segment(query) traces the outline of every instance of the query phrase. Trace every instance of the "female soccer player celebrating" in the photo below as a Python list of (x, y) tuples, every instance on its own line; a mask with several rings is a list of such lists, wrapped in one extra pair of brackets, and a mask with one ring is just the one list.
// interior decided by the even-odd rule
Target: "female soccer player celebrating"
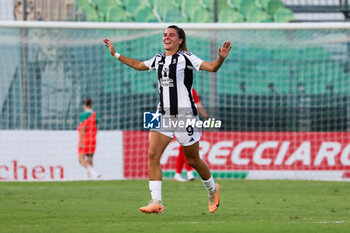
[[(177, 117), (189, 114), (188, 110), (194, 118), (198, 117), (198, 110), (193, 101), (192, 91), (193, 75), (193, 68), (197, 71), (203, 70), (211, 72), (215, 72), (220, 68), (231, 49), (230, 42), (224, 42), (222, 47), (218, 48), (218, 53), (219, 57), (213, 62), (206, 62), (187, 51), (186, 38), (184, 30), (174, 25), (170, 25), (165, 31), (163, 35), (163, 42), (165, 53), (159, 54), (155, 56), (151, 59), (143, 62), (130, 58), (124, 56), (117, 53), (112, 43), (108, 38), (104, 40), (105, 46), (109, 48), (111, 55), (115, 57), (121, 62), (139, 71), (148, 70), (157, 70), (158, 78), (158, 87), (160, 95), (160, 101), (158, 108), (163, 117), (167, 117), (172, 120), (176, 120)], [(149, 180), (149, 186), (151, 193), (152, 200), (149, 205), (140, 208), (140, 211), (147, 213), (162, 213), (164, 209), (161, 196), (162, 178), (162, 172), (160, 162), (160, 158), (162, 154), (174, 135), (182, 146), (189, 165), (193, 167), (199, 174), (205, 187), (208, 191), (209, 203), (209, 210), (211, 213), (215, 212), (219, 205), (219, 198), (220, 186), (215, 183), (208, 166), (205, 161), (200, 158), (199, 153), (199, 141), (202, 133), (191, 128), (186, 127), (183, 131), (177, 128), (172, 128), (169, 130), (151, 130), (149, 137), (148, 166)]]

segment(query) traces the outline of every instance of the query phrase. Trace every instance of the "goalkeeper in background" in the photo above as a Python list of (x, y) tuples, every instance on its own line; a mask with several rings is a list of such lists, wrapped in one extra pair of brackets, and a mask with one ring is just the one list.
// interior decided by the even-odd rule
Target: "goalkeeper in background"
[(93, 156), (95, 152), (96, 146), (96, 137), (97, 131), (98, 117), (96, 113), (92, 109), (93, 100), (89, 98), (83, 101), (83, 106), (84, 112), (80, 114), (80, 123), (78, 127), (79, 137), (78, 151), (79, 159), (79, 163), (87, 170), (88, 178), (96, 179), (100, 177), (100, 174), (93, 169)]
[[(177, 158), (176, 171), (174, 178), (175, 181), (186, 182), (186, 178), (185, 180), (181, 175), (181, 172), (183, 168), (184, 164), (187, 172), (187, 180), (192, 181), (194, 180), (194, 176), (193, 173), (192, 168), (187, 162), (185, 155), (183, 151), (182, 145), (180, 145), (179, 149), (179, 153)], [(193, 101), (197, 106), (199, 114), (206, 120), (208, 119), (208, 115), (205, 109), (201, 103), (201, 102), (196, 90), (193, 87), (192, 89)]]

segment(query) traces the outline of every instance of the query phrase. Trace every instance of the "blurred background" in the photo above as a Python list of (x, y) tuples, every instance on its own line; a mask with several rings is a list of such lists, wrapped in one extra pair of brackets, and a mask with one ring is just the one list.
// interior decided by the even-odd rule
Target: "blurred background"
[[(208, 32), (188, 32), (189, 49), (204, 60), (209, 60), (216, 57), (216, 48), (223, 41), (220, 37), (230, 38), (233, 43), (231, 56), (221, 70), (216, 74), (214, 93), (209, 87), (209, 74), (201, 74), (194, 84), (207, 108), (219, 108), (215, 111), (217, 116), (225, 121), (224, 130), (253, 130), (262, 131), (269, 129), (276, 131), (313, 130), (320, 131), (345, 130), (349, 128), (350, 115), (347, 109), (349, 90), (349, 45), (347, 31), (315, 31), (311, 30), (259, 31), (236, 31), (227, 32), (221, 31), (217, 41), (208, 40)], [(109, 36), (116, 39), (118, 49), (123, 54), (141, 60), (145, 60), (162, 51), (161, 33), (149, 30), (140, 36), (140, 31), (88, 30), (69, 30), (1, 29), (2, 38), (0, 45), (3, 84), (1, 88), (0, 103), (1, 129), (27, 128), (32, 129), (75, 129), (81, 100), (88, 95), (96, 101), (95, 109), (102, 114), (101, 129), (139, 129), (143, 124), (136, 112), (153, 108), (158, 100), (155, 79), (144, 78), (145, 75), (114, 62), (100, 42), (103, 37)], [(319, 22), (328, 21), (345, 22), (349, 20), (349, 4), (347, 0), (321, 0), (317, 1), (281, 0), (116, 0), (1, 0), (0, 4), (0, 20), (31, 21), (133, 22), (212, 23), (240, 23)], [(285, 106), (276, 112), (276, 105)], [(322, 120), (316, 118), (322, 114)]]
[(0, 20), (74, 21), (124, 22), (289, 22), (291, 21), (296, 22), (349, 21), (349, 4), (348, 0), (276, 0), (184, 0), (78, 0), (1, 0), (0, 5), (1, 12)]
[[(102, 154), (113, 156), (117, 153), (124, 162), (124, 178), (147, 178), (147, 134), (143, 127), (142, 112), (155, 110), (158, 101), (157, 80), (154, 73), (138, 72), (116, 61), (104, 46), (102, 39), (107, 38), (112, 40), (120, 54), (143, 61), (152, 58), (155, 54), (163, 52), (162, 34), (167, 24), (179, 24), (185, 27), (189, 50), (205, 61), (217, 59), (217, 48), (228, 39), (232, 44), (231, 54), (217, 73), (200, 72), (195, 74), (194, 85), (209, 116), (223, 121), (222, 128), (214, 132), (206, 132), (203, 139), (211, 146), (221, 140), (243, 141), (253, 136), (260, 144), (268, 140), (277, 140), (281, 145), (284, 139), (294, 143), (287, 155), (296, 156), (294, 163), (281, 167), (272, 165), (268, 167), (260, 164), (238, 165), (228, 159), (226, 164), (208, 164), (216, 170), (336, 170), (341, 171), (332, 177), (342, 177), (342, 171), (349, 168), (347, 161), (350, 125), (350, 33), (348, 23), (350, 16), (350, 6), (348, 0), (316, 0), (310, 1), (290, 0), (88, 0), (0, 0), (0, 13), (0, 126), (4, 139), (18, 129), (20, 137), (24, 131), (44, 131), (51, 134), (70, 131), (70, 137), (75, 139), (82, 101), (89, 96), (94, 100), (94, 109), (100, 116), (99, 129), (108, 137), (107, 131), (120, 133), (119, 148), (123, 148), (123, 153), (114, 149), (113, 138)], [(338, 142), (343, 153), (342, 162), (324, 159), (318, 167), (306, 163), (298, 147), (304, 140), (316, 144), (310, 148), (311, 158), (315, 160), (322, 142)], [(61, 135), (59, 140), (53, 138), (45, 143), (50, 146), (41, 152), (50, 154), (58, 150), (54, 146), (59, 144), (75, 155), (75, 143), (65, 141), (66, 135)], [(12, 139), (3, 140), (4, 144), (13, 146), (4, 150), (10, 162), (18, 138), (17, 133)], [(215, 23), (219, 29), (209, 31), (204, 24), (199, 28), (197, 23)], [(311, 22), (320, 25), (321, 29), (304, 29), (304, 25)], [(46, 136), (33, 134), (38, 139), (29, 146), (39, 145)], [(79, 28), (61, 27), (63, 22), (70, 22)], [(51, 26), (38, 28), (41, 21), (52, 22)], [(244, 156), (251, 158), (257, 154), (248, 150)], [(172, 171), (174, 160), (167, 165), (168, 171)], [(274, 171), (272, 178), (283, 178)], [(125, 29), (120, 26), (130, 25), (134, 29)], [(283, 25), (278, 29), (273, 29), (272, 25)], [(30, 144), (19, 147), (25, 151)], [(26, 20), (29, 26), (19, 26)], [(251, 23), (256, 23), (256, 29), (251, 29)], [(235, 176), (225, 173), (222, 178)], [(88, 22), (99, 22), (94, 27)], [(85, 30), (81, 25), (90, 25)], [(338, 23), (338, 29), (331, 23)], [(319, 178), (321, 173), (316, 173), (315, 177)], [(116, 23), (112, 29), (110, 22)], [(239, 23), (243, 28), (235, 27)], [(338, 150), (333, 148), (330, 153)]]

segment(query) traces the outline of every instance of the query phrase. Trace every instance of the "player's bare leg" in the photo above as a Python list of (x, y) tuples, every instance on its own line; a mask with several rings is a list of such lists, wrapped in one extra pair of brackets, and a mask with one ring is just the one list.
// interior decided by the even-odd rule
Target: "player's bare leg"
[(93, 167), (93, 155), (92, 154), (88, 154), (87, 156), (86, 154), (86, 160), (91, 167)]
[[(88, 178), (98, 179), (101, 175), (93, 169), (93, 168), (89, 161), (89, 156), (88, 156), (84, 154), (79, 154), (79, 163), (86, 169), (88, 174)], [(91, 159), (92, 161), (92, 158)]]
[(155, 131), (151, 131), (149, 135), (149, 141), (148, 160), (148, 164), (149, 180), (162, 180), (162, 172), (160, 162), (160, 158), (162, 154), (171, 140), (170, 138), (160, 133)]
[(199, 153), (199, 142), (196, 142), (196, 143), (190, 146), (183, 146), (183, 150), (185, 154), (186, 159), (188, 164), (195, 169), (203, 180), (207, 180), (210, 179), (211, 175), (210, 169), (209, 168), (207, 164), (204, 160), (200, 158)]
[(85, 159), (85, 155), (83, 154), (79, 154), (78, 157), (79, 162), (83, 167), (87, 169), (89, 165), (89, 164)]
[(148, 153), (148, 160), (149, 182), (149, 186), (151, 193), (152, 200), (149, 205), (140, 208), (140, 211), (147, 213), (161, 213), (164, 211), (164, 207), (162, 204), (161, 194), (162, 178), (162, 172), (160, 162), (160, 158), (165, 149), (171, 140), (170, 138), (160, 133), (155, 131), (151, 131), (149, 137), (149, 145), (150, 145)]
[(183, 154), (183, 158), (185, 166), (187, 173), (187, 180), (192, 181), (194, 181), (195, 178), (192, 170), (193, 169), (192, 167), (188, 165), (187, 160), (183, 152), (182, 156)]
[(217, 183), (216, 185), (213, 178), (212, 178), (210, 170), (207, 164), (204, 160), (200, 158), (199, 153), (199, 142), (197, 142), (190, 146), (183, 146), (183, 148), (187, 161), (188, 164), (196, 170), (202, 179), (202, 181), (204, 185), (208, 192), (209, 202), (209, 210), (211, 213), (215, 212), (219, 205), (220, 200), (219, 199), (220, 187)]
[[(93, 171), (90, 171), (91, 178), (96, 179), (101, 177), (101, 174), (94, 169), (91, 170)], [(93, 167), (93, 154), (89, 154), (87, 155), (86, 156), (86, 160), (92, 169)]]

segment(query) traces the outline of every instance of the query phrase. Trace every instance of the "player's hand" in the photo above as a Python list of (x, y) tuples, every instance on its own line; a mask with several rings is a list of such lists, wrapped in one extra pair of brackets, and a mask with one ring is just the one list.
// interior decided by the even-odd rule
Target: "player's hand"
[(83, 143), (80, 143), (79, 145), (79, 149), (80, 147), (82, 150), (83, 146)]
[(110, 52), (111, 55), (114, 56), (116, 52), (116, 51), (113, 44), (111, 40), (107, 39), (102, 40), (104, 41), (106, 47), (109, 48)]
[(219, 57), (225, 59), (228, 55), (232, 47), (231, 48), (231, 43), (227, 41), (228, 42), (224, 42), (221, 48), (220, 46), (218, 52)]

